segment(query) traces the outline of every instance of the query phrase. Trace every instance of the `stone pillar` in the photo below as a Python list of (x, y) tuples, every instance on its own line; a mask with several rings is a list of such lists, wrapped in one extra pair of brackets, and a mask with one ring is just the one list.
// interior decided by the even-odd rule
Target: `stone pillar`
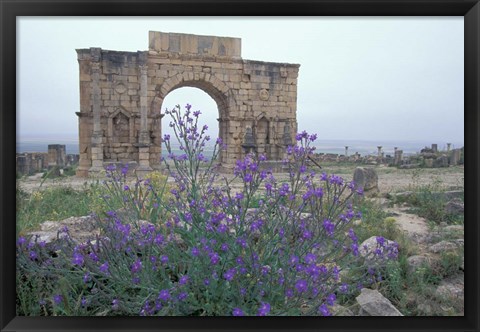
[(438, 146), (437, 144), (433, 144), (432, 143), (431, 148), (433, 151), (433, 153), (437, 153), (438, 151)]
[(452, 152), (450, 160), (450, 165), (458, 165), (459, 161), (460, 161), (461, 153), (461, 149), (453, 149)]
[(54, 144), (52, 145), (48, 145), (48, 167), (50, 168), (56, 166), (62, 167), (66, 166), (66, 146), (64, 145)]
[(382, 155), (382, 146), (377, 146), (378, 152), (377, 158), (377, 162), (381, 162), (382, 158), (383, 160)]
[(395, 147), (394, 161), (394, 165), (397, 166), (401, 165), (403, 157), (403, 150), (399, 150), (396, 148)]
[(348, 157), (348, 146), (345, 146), (345, 157)]
[(88, 171), (93, 173), (103, 171), (103, 133), (101, 127), (101, 90), (99, 80), (100, 82), (100, 66), (101, 48), (91, 48), (92, 61), (91, 66), (92, 91), (93, 111), (93, 130), (91, 142), (91, 152), (92, 166)]
[(140, 56), (140, 64), (138, 68), (140, 75), (139, 82), (140, 80), (140, 130), (138, 139), (139, 159), (139, 165), (136, 170), (137, 175), (142, 176), (153, 170), (150, 165), (150, 148), (151, 144), (150, 135), (148, 128), (148, 124), (147, 120), (148, 112), (147, 97), (148, 99), (147, 90), (147, 68), (146, 62), (147, 54), (143, 52)]
[(450, 152), (451, 147), (451, 143), (447, 143), (447, 152)]

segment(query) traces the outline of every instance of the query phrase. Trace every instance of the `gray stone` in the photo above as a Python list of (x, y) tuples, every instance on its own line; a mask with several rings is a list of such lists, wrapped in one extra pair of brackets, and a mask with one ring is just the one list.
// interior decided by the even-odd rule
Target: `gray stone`
[(449, 160), (447, 156), (445, 155), (441, 155), (435, 159), (433, 163), (433, 167), (438, 168), (448, 167), (449, 165)]
[(340, 305), (336, 304), (330, 308), (330, 310), (333, 316), (355, 316), (353, 312), (350, 309)]
[(361, 315), (372, 316), (404, 316), (397, 308), (395, 308), (389, 300), (384, 297), (381, 293), (376, 290), (366, 289), (368, 288), (363, 288), (360, 295), (356, 297), (356, 301), (357, 301), (361, 308)]
[(446, 279), (440, 282), (434, 294), (439, 298), (448, 300), (455, 299), (464, 300), (464, 274), (462, 273)]
[(378, 176), (376, 172), (373, 168), (361, 167), (357, 167), (354, 172), (353, 180), (358, 187), (363, 188), (364, 192), (367, 196), (375, 195), (379, 192), (378, 183)]
[[(365, 259), (365, 264), (370, 267), (379, 266), (383, 266), (389, 260), (388, 256), (388, 252), (385, 252), (385, 247), (392, 248), (395, 244), (395, 242), (387, 239), (385, 241), (384, 247), (379, 246), (377, 240), (377, 236), (373, 236), (362, 242), (359, 246), (359, 255)], [(378, 255), (374, 252), (378, 249), (380, 249), (382, 255)]]
[(47, 244), (51, 243), (67, 236), (66, 230), (68, 230), (68, 234), (72, 240), (79, 243), (83, 243), (95, 239), (96, 235), (100, 233), (98, 226), (94, 218), (90, 216), (83, 216), (79, 217), (72, 217), (59, 221), (45, 221), (40, 226), (40, 230), (27, 233), (27, 235), (31, 235), (33, 240), (37, 239), (38, 242), (44, 241)]
[(446, 251), (450, 251), (454, 250), (458, 248), (458, 245), (452, 242), (446, 241), (442, 241), (433, 245), (428, 248), (429, 251), (434, 253), (438, 253)]
[(449, 201), (445, 206), (445, 212), (448, 214), (463, 214), (464, 212), (464, 202), (463, 202), (459, 200), (451, 200), (453, 201)]
[(427, 256), (421, 255), (415, 255), (407, 258), (408, 272), (412, 273), (419, 269), (421, 267), (429, 265), (430, 261), (430, 260)]
[(426, 158), (428, 159), (424, 159), (424, 163), (425, 167), (430, 168), (434, 167), (434, 160), (431, 158)]
[(444, 231), (450, 233), (463, 233), (464, 231), (464, 226), (462, 225), (449, 225), (444, 228)]

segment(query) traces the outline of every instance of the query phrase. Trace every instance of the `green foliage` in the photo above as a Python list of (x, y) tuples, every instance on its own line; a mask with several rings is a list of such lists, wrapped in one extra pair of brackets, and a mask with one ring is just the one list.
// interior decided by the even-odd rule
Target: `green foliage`
[(90, 207), (97, 198), (86, 195), (84, 191), (79, 191), (75, 190), (70, 187), (56, 187), (39, 189), (35, 190), (30, 194), (17, 187), (16, 193), (17, 207), (17, 233), (22, 233), (37, 228), (39, 224), (47, 220), (55, 221), (74, 216), (79, 216), (88, 215), (91, 211)]

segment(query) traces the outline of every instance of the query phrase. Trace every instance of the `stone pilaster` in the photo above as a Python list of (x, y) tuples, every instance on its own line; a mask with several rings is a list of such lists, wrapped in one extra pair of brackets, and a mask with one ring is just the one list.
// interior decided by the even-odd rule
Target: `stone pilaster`
[(91, 65), (92, 93), (92, 99), (93, 103), (92, 107), (93, 115), (93, 130), (91, 144), (91, 153), (92, 165), (89, 171), (95, 173), (103, 170), (103, 132), (101, 126), (101, 100), (100, 77), (100, 65), (101, 49), (97, 48), (91, 48), (92, 61)]
[(138, 140), (138, 147), (139, 151), (138, 158), (139, 165), (136, 170), (137, 175), (142, 176), (149, 172), (153, 170), (150, 166), (150, 148), (151, 143), (150, 134), (148, 129), (147, 114), (148, 110), (147, 103), (148, 98), (147, 85), (147, 72), (148, 68), (146, 64), (146, 55), (141, 54), (143, 55), (139, 68), (140, 78), (139, 76), (140, 84), (140, 130)]

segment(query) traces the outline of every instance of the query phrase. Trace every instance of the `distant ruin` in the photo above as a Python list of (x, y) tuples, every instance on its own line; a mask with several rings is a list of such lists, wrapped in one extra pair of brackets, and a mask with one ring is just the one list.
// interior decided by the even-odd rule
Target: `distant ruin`
[(451, 149), (451, 144), (447, 142), (447, 149), (443, 151), (439, 150), (437, 144), (432, 144), (431, 148), (425, 147), (415, 154), (405, 155), (398, 147), (394, 147), (394, 156), (383, 153), (381, 145), (377, 147), (377, 154), (372, 154), (362, 155), (357, 152), (353, 154), (348, 155), (348, 146), (345, 146), (345, 154), (323, 153), (315, 153), (312, 157), (314, 163), (319, 164), (326, 162), (341, 163), (351, 163), (367, 165), (384, 165), (393, 166), (406, 169), (415, 168), (438, 168), (461, 165), (463, 161), (464, 148)]
[(85, 176), (103, 170), (106, 164), (115, 163), (131, 164), (139, 175), (161, 167), (162, 139), (161, 122), (164, 115), (163, 100), (169, 92), (184, 86), (199, 88), (211, 96), (218, 106), (219, 136), (228, 147), (221, 153), (219, 162), (224, 169), (231, 169), (235, 162), (251, 151), (264, 154), (270, 160), (282, 160), (287, 146), (293, 144), (297, 128), (296, 107), (299, 64), (277, 63), (241, 59), (241, 38), (236, 38), (159, 32), (149, 31), (149, 51), (128, 52), (104, 50), (100, 48), (77, 49), (80, 79), (80, 111), (76, 113), (79, 119), (79, 144), (80, 160), (76, 175)]
[(66, 154), (66, 146), (61, 144), (52, 144), (48, 146), (48, 152), (25, 152), (16, 154), (16, 171), (18, 176), (31, 175), (55, 168), (59, 173), (63, 168), (76, 166), (79, 161), (79, 154)]

